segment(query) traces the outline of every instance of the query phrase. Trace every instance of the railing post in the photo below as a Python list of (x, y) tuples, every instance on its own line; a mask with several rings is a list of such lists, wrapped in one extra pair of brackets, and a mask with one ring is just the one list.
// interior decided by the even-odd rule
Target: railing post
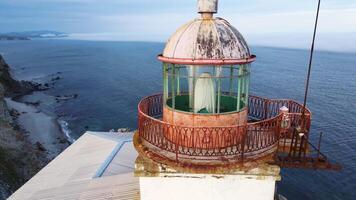
[[(178, 153), (179, 149), (179, 145), (180, 141), (181, 138), (179, 138), (175, 144), (175, 148), (176, 158), (176, 162), (180, 161), (179, 160), (178, 156), (179, 154)], [(178, 135), (180, 136), (180, 134), (177, 134), (176, 129), (174, 126), (172, 129), (173, 131), (173, 133), (177, 139)]]
[[(247, 126), (248, 125), (244, 126), (243, 127), (244, 127), (243, 130), (242, 136), (242, 140), (241, 145), (242, 143), (241, 156), (241, 162), (243, 165), (244, 161), (244, 155), (245, 151), (246, 139), (247, 129), (248, 131)], [(237, 133), (239, 133), (239, 129), (241, 128), (239, 125), (237, 128)]]
[(264, 118), (262, 119), (267, 119), (268, 109), (269, 100), (265, 99), (264, 102), (265, 100), (265, 106), (264, 104), (265, 108), (264, 113)]
[(280, 143), (280, 139), (281, 123), (281, 119), (282, 121), (281, 116), (282, 116), (281, 114), (279, 118), (278, 116), (277, 126), (276, 124), (277, 127), (275, 128), (278, 129), (274, 131), (276, 131), (276, 135), (273, 136), (276, 137), (277, 141), (277, 152), (276, 157), (279, 151)]
[(296, 128), (294, 127), (293, 126), (292, 137), (290, 145), (289, 153), (288, 157), (292, 157), (291, 156), (293, 152), (294, 139), (295, 139)]
[(298, 155), (299, 160), (301, 157), (304, 146), (307, 146), (303, 144), (305, 143), (303, 142), (307, 141), (305, 139), (305, 135), (303, 135), (302, 137), (301, 135), (300, 145)]
[(298, 143), (298, 139), (299, 135), (297, 131), (295, 131), (295, 144), (293, 148), (293, 155), (291, 156), (295, 157), (296, 156), (296, 152)]
[(307, 120), (306, 125), (306, 130), (305, 134), (306, 144), (305, 148), (306, 148), (304, 152), (304, 157), (306, 156), (307, 144), (309, 140), (310, 126), (311, 118), (310, 114), (308, 114), (306, 120)]
[[(306, 150), (307, 145), (306, 144), (304, 145), (304, 141), (306, 143), (308, 141), (308, 136), (306, 135), (310, 134), (308, 132), (307, 123), (308, 119), (307, 121), (307, 116), (305, 114), (305, 108), (303, 108), (303, 112), (300, 120), (301, 121), (300, 124), (300, 128), (301, 126), (300, 132), (304, 134), (301, 137), (300, 145), (299, 147), (298, 158), (301, 158), (302, 153), (303, 149), (303, 148), (305, 145), (305, 149), (303, 150), (307, 151)], [(304, 153), (305, 156), (305, 152)]]

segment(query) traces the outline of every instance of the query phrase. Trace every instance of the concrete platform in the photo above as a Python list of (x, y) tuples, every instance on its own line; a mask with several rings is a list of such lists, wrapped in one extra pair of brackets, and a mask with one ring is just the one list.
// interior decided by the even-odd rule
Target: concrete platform
[(12, 195), (9, 199), (14, 200), (83, 200), (125, 199), (129, 200), (134, 199), (139, 199), (139, 182), (138, 178), (134, 177), (134, 163), (137, 155), (132, 142), (133, 133), (113, 133), (87, 132), (51, 162), (30, 180)]

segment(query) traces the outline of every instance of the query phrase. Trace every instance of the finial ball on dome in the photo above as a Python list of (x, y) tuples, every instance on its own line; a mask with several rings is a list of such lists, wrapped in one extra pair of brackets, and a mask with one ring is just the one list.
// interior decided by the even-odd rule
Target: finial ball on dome
[(201, 13), (217, 13), (218, 5), (218, 0), (198, 0), (198, 12)]

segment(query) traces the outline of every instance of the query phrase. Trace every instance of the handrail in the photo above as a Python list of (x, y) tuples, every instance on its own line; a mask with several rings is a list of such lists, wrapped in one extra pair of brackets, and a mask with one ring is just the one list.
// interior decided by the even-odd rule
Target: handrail
[[(292, 124), (296, 126), (300, 113), (296, 113), (303, 107), (298, 103), (291, 100), (271, 100), (254, 96), (249, 96), (249, 114), (254, 114), (259, 117), (260, 121), (243, 125), (202, 127), (198, 126), (180, 126), (166, 122), (160, 119), (163, 111), (163, 107), (162, 93), (143, 98), (138, 106), (139, 137), (149, 144), (148, 150), (160, 149), (158, 154), (171, 160), (177, 160), (183, 157), (195, 158), (195, 160), (229, 160), (230, 163), (234, 160), (242, 161), (245, 159), (254, 159), (274, 152), (280, 138), (282, 116), (279, 112), (279, 105), (288, 105), (291, 109), (291, 113), (288, 114), (292, 120)], [(170, 153), (175, 154), (175, 158), (167, 156)], [(307, 117), (307, 124), (310, 125), (310, 117)], [(306, 114), (310, 116), (310, 111), (307, 109)], [(291, 134), (283, 133), (284, 137)]]

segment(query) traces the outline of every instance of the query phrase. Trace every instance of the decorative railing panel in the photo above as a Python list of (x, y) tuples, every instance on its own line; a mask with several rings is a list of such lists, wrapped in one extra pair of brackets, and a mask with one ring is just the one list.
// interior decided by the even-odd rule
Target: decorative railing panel
[[(151, 146), (176, 155), (175, 159), (188, 156), (197, 160), (208, 160), (215, 159), (226, 160), (232, 158), (241, 160), (253, 158), (264, 155), (263, 152), (269, 152), (277, 147), (279, 141), (281, 136), (285, 138), (290, 136), (290, 129), (281, 129), (281, 122), (283, 116), (279, 114), (279, 108), (286, 105), (290, 110), (289, 117), (291, 122), (291, 126), (296, 126), (300, 123), (301, 117), (301, 112), (303, 108), (300, 104), (290, 100), (270, 100), (253, 96), (249, 97), (249, 115), (261, 121), (238, 126), (210, 127), (186, 127), (168, 123), (161, 120), (163, 109), (162, 95), (158, 94), (144, 98), (138, 105), (139, 115), (139, 134), (140, 138), (149, 143)], [(307, 125), (310, 126), (310, 113), (307, 109)]]
[[(284, 99), (271, 99), (263, 98), (255, 96), (249, 96), (249, 102), (248, 106), (249, 110), (249, 116), (255, 119), (260, 120), (269, 119), (274, 117), (278, 115), (279, 113), (279, 109), (284, 106), (285, 106), (289, 109), (289, 113), (292, 114), (301, 114), (304, 109), (304, 107), (300, 104), (299, 103), (292, 100)], [(310, 115), (311, 113), (306, 107), (305, 113), (306, 115)]]

